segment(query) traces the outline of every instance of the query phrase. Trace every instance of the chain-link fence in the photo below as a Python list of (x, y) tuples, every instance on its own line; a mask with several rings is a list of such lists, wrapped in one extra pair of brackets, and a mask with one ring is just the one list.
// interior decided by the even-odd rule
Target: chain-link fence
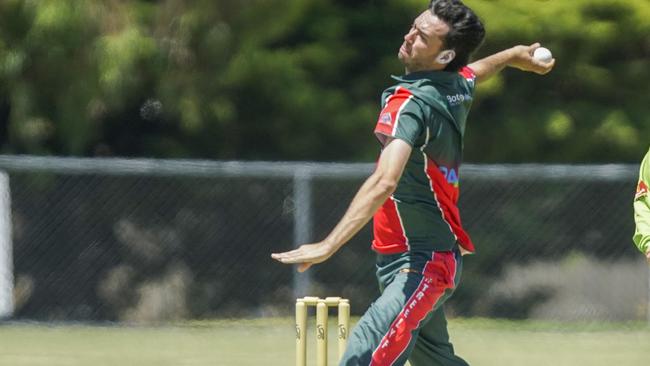
[[(270, 259), (270, 253), (285, 250), (299, 243), (322, 239), (342, 215), (359, 186), (372, 170), (372, 164), (262, 163), (99, 159), (66, 159), (0, 156), (0, 168), (8, 174), (5, 211), (0, 217), (11, 218), (11, 235), (0, 240), (1, 251), (14, 260), (0, 261), (0, 275), (10, 279), (14, 294), (0, 293), (0, 299), (11, 297), (12, 316), (17, 319), (54, 320), (109, 320), (141, 322), (222, 317), (290, 315), (295, 296), (344, 296), (351, 299), (354, 314), (363, 312), (376, 295), (370, 225), (327, 262), (301, 274)], [(462, 284), (447, 306), (447, 313), (466, 316), (555, 319), (641, 320), (648, 314), (648, 268), (630, 240), (633, 232), (632, 200), (638, 167), (618, 165), (592, 166), (515, 165), (485, 166), (466, 165), (461, 171), (461, 216), (477, 247), (477, 254), (466, 258)]]

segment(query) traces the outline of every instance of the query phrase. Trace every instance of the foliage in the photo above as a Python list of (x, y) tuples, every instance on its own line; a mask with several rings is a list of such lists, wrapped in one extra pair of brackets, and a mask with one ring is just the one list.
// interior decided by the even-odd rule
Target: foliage
[[(87, 156), (103, 155), (235, 159), (310, 160), (372, 160), (378, 149), (371, 132), (377, 114), (380, 92), (392, 82), (388, 76), (402, 71), (395, 54), (413, 17), (426, 6), (427, 1), (370, 0), (351, 2), (336, 0), (190, 0), (131, 1), (7, 0), (0, 3), (0, 141), (3, 152)], [(516, 44), (540, 41), (553, 50), (559, 64), (547, 78), (508, 70), (481, 86), (470, 122), (466, 144), (466, 160), (477, 162), (555, 161), (574, 162), (637, 161), (647, 147), (650, 125), (645, 105), (650, 47), (650, 4), (645, 0), (508, 1), (466, 0), (485, 20), (489, 37), (477, 56), (483, 56)]]

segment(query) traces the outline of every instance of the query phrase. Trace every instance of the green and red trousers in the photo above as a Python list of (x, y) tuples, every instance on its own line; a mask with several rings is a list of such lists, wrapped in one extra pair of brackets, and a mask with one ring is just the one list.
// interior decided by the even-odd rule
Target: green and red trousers
[(392, 255), (379, 255), (377, 261), (377, 277), (381, 294), (371, 305), (352, 331), (345, 354), (340, 362), (340, 366), (381, 366), (404, 365), (408, 359), (412, 366), (468, 366), (466, 362), (455, 354), (448, 335), (446, 319), (441, 306), (452, 294), (458, 284), (462, 267), (462, 257), (459, 250), (438, 252), (409, 252)]

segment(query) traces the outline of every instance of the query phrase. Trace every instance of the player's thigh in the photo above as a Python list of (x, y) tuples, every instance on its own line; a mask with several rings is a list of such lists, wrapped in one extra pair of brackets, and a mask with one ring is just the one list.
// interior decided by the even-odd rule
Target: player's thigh
[(387, 285), (379, 298), (373, 303), (355, 326), (350, 335), (348, 345), (340, 365), (350, 366), (371, 365), (373, 354), (379, 347), (382, 340), (386, 335), (393, 324), (403, 310), (408, 301), (413, 295), (422, 279), (421, 275), (413, 273), (398, 273), (391, 282)]
[[(422, 326), (418, 338), (409, 358), (410, 366), (467, 366), (467, 363), (461, 358), (456, 355), (453, 346), (449, 340), (446, 317), (442, 306), (438, 306), (430, 315), (426, 321)], [(456, 270), (454, 274), (454, 289), (459, 284), (461, 276), (463, 264), (462, 257), (458, 251), (454, 252), (456, 263)], [(450, 289), (444, 294), (441, 302), (443, 302), (453, 294), (453, 289)]]

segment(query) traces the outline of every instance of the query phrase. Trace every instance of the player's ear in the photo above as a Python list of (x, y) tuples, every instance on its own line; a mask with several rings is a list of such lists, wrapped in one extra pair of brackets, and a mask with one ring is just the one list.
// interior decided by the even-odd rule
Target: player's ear
[(436, 58), (436, 62), (444, 65), (448, 64), (454, 59), (456, 54), (454, 50), (444, 50), (440, 52)]

